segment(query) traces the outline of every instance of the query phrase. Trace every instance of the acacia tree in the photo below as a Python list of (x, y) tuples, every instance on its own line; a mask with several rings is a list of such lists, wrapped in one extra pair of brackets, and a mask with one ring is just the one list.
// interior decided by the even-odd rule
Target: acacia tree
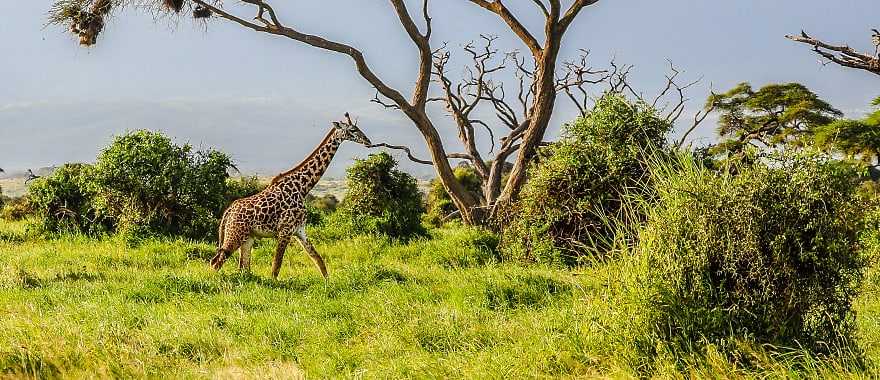
[[(576, 92), (572, 89), (588, 83), (591, 75), (602, 75), (577, 61), (563, 67), (567, 74), (559, 75), (559, 55), (563, 37), (582, 10), (599, 0), (574, 0), (565, 6), (561, 0), (531, 0), (535, 10), (543, 16), (543, 30), (537, 35), (528, 29), (502, 0), (463, 0), (500, 18), (526, 48), (527, 55), (508, 55), (510, 62), (516, 62), (519, 83), (518, 98), (522, 111), (517, 114), (504, 98), (503, 89), (498, 83), (487, 80), (487, 76), (500, 69), (487, 66), (496, 54), (489, 39), (483, 51), (471, 44), (466, 49), (475, 61), (473, 75), (455, 86), (444, 73), (449, 54), (444, 47), (435, 47), (431, 42), (433, 21), (429, 12), (429, 0), (422, 0), (420, 15), (414, 17), (408, 9), (405, 0), (389, 0), (404, 30), (416, 48), (419, 59), (417, 77), (409, 98), (400, 90), (392, 87), (375, 72), (360, 50), (354, 46), (304, 32), (295, 26), (284, 23), (269, 0), (241, 0), (242, 5), (253, 12), (248, 16), (224, 6), (220, 0), (58, 0), (50, 10), (50, 22), (66, 26), (87, 46), (95, 44), (108, 16), (125, 7), (147, 8), (164, 12), (178, 12), (188, 7), (195, 18), (218, 17), (260, 33), (279, 36), (320, 49), (346, 55), (352, 59), (359, 75), (377, 90), (376, 102), (403, 112), (421, 134), (430, 155), (430, 160), (415, 159), (409, 148), (387, 144), (377, 145), (405, 150), (411, 160), (431, 164), (467, 224), (481, 224), (501, 205), (516, 197), (525, 179), (526, 170), (545, 134), (559, 93), (564, 92), (573, 97)], [(492, 133), (486, 122), (472, 117), (472, 111), (482, 102), (492, 104), (507, 127), (507, 134), (499, 139), (500, 147), (494, 158), (483, 157), (477, 148), (476, 127), (483, 126)], [(428, 103), (434, 100), (443, 102), (455, 121), (464, 153), (450, 152), (442, 143), (436, 121), (427, 113)], [(450, 160), (461, 159), (470, 161), (479, 172), (487, 195), (479, 200), (455, 179)], [(509, 157), (516, 155), (506, 183), (502, 184), (501, 170)], [(430, 86), (433, 80), (440, 84), (440, 96), (432, 97)]]
[[(880, 108), (861, 119), (845, 119), (837, 120), (816, 130), (815, 137), (817, 145), (832, 152), (844, 154), (850, 157), (859, 159), (876, 167), (880, 167)], [(880, 98), (875, 98), (871, 104), (876, 107), (880, 106)]]
[(766, 85), (755, 92), (749, 83), (742, 83), (725, 93), (711, 95), (707, 102), (707, 108), (714, 108), (720, 112), (718, 133), (723, 138), (713, 149), (713, 153), (739, 155), (749, 146), (772, 149), (784, 145), (799, 145), (809, 138), (814, 130), (829, 123), (842, 116), (842, 112), (832, 107), (803, 85), (796, 83)]
[(806, 32), (802, 31), (800, 35), (786, 35), (788, 39), (813, 46), (813, 51), (821, 57), (829, 61), (845, 67), (853, 68), (867, 71), (875, 74), (880, 75), (880, 32), (876, 29), (872, 29), (872, 42), (875, 50), (873, 54), (860, 52), (847, 45), (840, 45), (828, 43), (810, 36)]

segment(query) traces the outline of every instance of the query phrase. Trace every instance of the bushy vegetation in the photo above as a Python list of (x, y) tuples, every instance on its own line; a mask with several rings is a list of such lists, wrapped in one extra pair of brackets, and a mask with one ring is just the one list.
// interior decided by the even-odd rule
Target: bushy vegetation
[(218, 217), (231, 198), (255, 193), (261, 186), (254, 180), (228, 181), (227, 169), (233, 165), (228, 156), (216, 151), (195, 151), (188, 145), (177, 145), (159, 132), (135, 131), (119, 137), (99, 155), (94, 165), (82, 164), (65, 165), (50, 176), (38, 179), (29, 190), (29, 197), (39, 215), (42, 226), (52, 232), (80, 232), (90, 234), (117, 232), (136, 237), (155, 235), (174, 235), (206, 240), (215, 234)]
[(201, 239), (216, 232), (217, 218), (226, 205), (228, 170), (233, 164), (229, 156), (215, 150), (195, 151), (188, 145), (177, 145), (160, 133), (141, 130), (120, 136), (98, 156), (94, 173), (95, 186), (100, 190), (96, 199), (98, 208), (116, 222), (117, 230), (138, 235), (142, 234), (177, 235)]
[(859, 196), (857, 168), (822, 156), (805, 154), (794, 156), (776, 156), (767, 163), (741, 167), (734, 171), (713, 172), (685, 158), (674, 164), (662, 164), (652, 173), (657, 202), (648, 213), (647, 223), (640, 233), (639, 253), (646, 261), (644, 272), (652, 293), (648, 297), (655, 333), (678, 349), (709, 344), (719, 345), (723, 352), (737, 352), (731, 345), (739, 339), (788, 347), (803, 347), (814, 352), (830, 353), (849, 350), (855, 326), (852, 304), (860, 289), (870, 254), (859, 242), (866, 222), (866, 202)]
[(397, 162), (388, 153), (371, 154), (367, 159), (359, 160), (347, 170), (347, 192), (337, 211), (327, 216), (322, 227), (314, 237), (319, 240), (333, 240), (363, 234), (388, 236), (393, 239), (405, 239), (426, 234), (421, 219), (424, 209), (421, 193), (418, 188), (416, 180), (411, 175), (396, 169)]
[(225, 202), (227, 205), (238, 199), (247, 197), (258, 193), (266, 188), (267, 183), (261, 182), (257, 176), (245, 176), (243, 177), (227, 179), (226, 184), (227, 189), (226, 191)]
[[(438, 226), (449, 220), (457, 219), (455, 213), (457, 209), (451, 198), (440, 180), (436, 178), (430, 182), (430, 187), (427, 196), (427, 211), (424, 219), (429, 225)], [(471, 195), (477, 198), (483, 198), (482, 184), (477, 172), (470, 166), (459, 166), (454, 169), (454, 173), (455, 177)]]
[(530, 170), (529, 179), (522, 192), (519, 200), (502, 223), (506, 255), (514, 259), (571, 265), (600, 256), (612, 245), (618, 229), (613, 221), (626, 219), (619, 214), (623, 203), (621, 192), (641, 193), (650, 189), (645, 181), (647, 171), (646, 158), (664, 147), (666, 135), (672, 124), (660, 118), (647, 104), (630, 101), (620, 95), (608, 94), (598, 100), (593, 110), (585, 117), (564, 126), (562, 139), (547, 149), (539, 163)]
[(95, 176), (95, 170), (93, 166), (88, 164), (65, 164), (53, 172), (50, 176), (36, 179), (29, 189), (29, 200), (35, 210), (44, 231), (98, 234), (108, 231), (112, 226), (111, 222), (102, 211), (96, 208), (95, 198), (99, 190), (94, 180)]
[(0, 207), (0, 219), (11, 221), (20, 221), (34, 215), (35, 212), (32, 205), (27, 196), (20, 196), (22, 197), (9, 198), (5, 198), (3, 203)]

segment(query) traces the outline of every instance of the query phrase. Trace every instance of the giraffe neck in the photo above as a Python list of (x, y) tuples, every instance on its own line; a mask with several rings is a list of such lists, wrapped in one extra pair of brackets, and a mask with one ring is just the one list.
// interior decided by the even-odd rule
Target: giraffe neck
[(272, 180), (272, 184), (283, 182), (292, 184), (294, 186), (283, 186), (283, 188), (296, 191), (301, 194), (306, 194), (316, 185), (328, 168), (342, 141), (336, 135), (336, 130), (332, 129), (310, 155), (294, 168), (283, 173), (277, 176)]

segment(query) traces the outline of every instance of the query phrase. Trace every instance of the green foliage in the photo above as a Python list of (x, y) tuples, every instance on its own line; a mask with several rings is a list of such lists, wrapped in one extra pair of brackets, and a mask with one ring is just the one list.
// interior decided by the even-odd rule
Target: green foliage
[(226, 180), (226, 190), (225, 203), (230, 204), (235, 200), (251, 196), (256, 194), (263, 190), (267, 187), (267, 184), (262, 182), (255, 176), (248, 177), (230, 178)]
[[(836, 121), (816, 129), (814, 138), (818, 146), (828, 151), (843, 154), (860, 159), (868, 163), (875, 164), (880, 163), (880, 108), (863, 118), (859, 120), (844, 119)], [(871, 102), (875, 106), (880, 106), (880, 97)]]
[(643, 103), (632, 103), (620, 95), (608, 94), (598, 100), (594, 109), (585, 117), (565, 126), (562, 139), (543, 152), (546, 157), (530, 170), (528, 180), (504, 227), (503, 243), (506, 256), (510, 258), (573, 265), (584, 259), (596, 258), (611, 246), (617, 227), (612, 220), (618, 218), (622, 203), (621, 193), (631, 188), (636, 192), (646, 188), (643, 183), (647, 168), (643, 160), (651, 152), (665, 145), (665, 136), (671, 128), (670, 123), (658, 117), (654, 110)]
[(64, 232), (89, 234), (93, 235), (106, 232), (113, 226), (100, 210), (96, 209), (94, 201), (99, 190), (94, 183), (95, 171), (94, 166), (87, 164), (66, 164), (55, 170), (49, 177), (42, 177), (34, 180), (28, 191), (28, 198), (38, 217), (41, 227), (44, 231), (56, 233)]
[(326, 194), (322, 196), (315, 196), (308, 194), (305, 199), (305, 204), (307, 215), (306, 222), (310, 225), (322, 225), (327, 217), (336, 211), (339, 203), (338, 199), (333, 194)]
[(790, 347), (803, 347), (818, 353), (849, 347), (854, 330), (852, 304), (859, 291), (868, 259), (860, 244), (866, 207), (857, 193), (857, 168), (821, 156), (820, 155), (779, 156), (767, 165), (742, 166), (734, 174), (713, 172), (684, 158), (675, 165), (658, 165), (653, 178), (658, 203), (648, 213), (647, 224), (639, 235), (639, 252), (645, 259), (646, 283), (651, 287), (650, 304), (655, 333), (678, 348), (717, 343), (724, 350), (736, 350), (725, 346), (739, 339)]
[[(410, 175), (396, 169), (397, 163), (388, 153), (371, 154), (367, 159), (359, 160), (347, 170), (347, 192), (338, 210), (326, 223), (327, 229), (336, 231), (343, 236), (359, 234), (376, 234), (398, 239), (404, 239), (424, 234), (425, 230), (421, 223), (421, 216), (424, 211), (421, 194), (418, 189), (416, 180)], [(328, 237), (335, 233), (327, 232)]]
[(738, 156), (750, 146), (772, 149), (784, 145), (802, 146), (810, 141), (810, 134), (815, 128), (828, 124), (843, 114), (802, 85), (795, 83), (767, 85), (755, 92), (749, 83), (742, 83), (723, 94), (714, 94), (707, 100), (707, 107), (715, 106), (720, 115), (718, 132), (723, 140), (713, 148), (713, 153)]
[(0, 219), (11, 221), (20, 221), (28, 218), (34, 215), (35, 211), (32, 204), (29, 201), (27, 196), (20, 196), (22, 197), (8, 198), (7, 197), (0, 208)]
[(140, 130), (118, 137), (98, 158), (95, 167), (94, 185), (99, 189), (96, 199), (97, 208), (116, 222), (118, 231), (135, 235), (178, 235), (199, 239), (212, 235), (216, 231), (217, 219), (227, 201), (227, 169), (233, 166), (230, 157), (215, 150), (194, 152), (189, 145), (178, 146), (161, 133)]
[[(444, 221), (451, 219), (450, 216), (458, 210), (439, 178), (436, 178), (430, 181), (430, 187), (427, 197), (427, 213), (425, 217), (425, 222), (436, 227), (442, 225)], [(457, 181), (475, 198), (480, 199), (483, 197), (481, 180), (476, 171), (472, 166), (461, 166), (454, 169), (454, 174)]]

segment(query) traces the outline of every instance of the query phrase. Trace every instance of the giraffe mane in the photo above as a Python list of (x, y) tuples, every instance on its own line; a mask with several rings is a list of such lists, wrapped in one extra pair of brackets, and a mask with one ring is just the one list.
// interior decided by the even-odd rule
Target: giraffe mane
[(277, 175), (272, 179), (271, 184), (274, 184), (279, 181), (286, 176), (291, 174), (302, 168), (304, 165), (314, 158), (318, 151), (331, 140), (336, 131), (335, 127), (331, 129), (321, 142), (317, 146), (310, 154), (297, 165), (293, 168)]

